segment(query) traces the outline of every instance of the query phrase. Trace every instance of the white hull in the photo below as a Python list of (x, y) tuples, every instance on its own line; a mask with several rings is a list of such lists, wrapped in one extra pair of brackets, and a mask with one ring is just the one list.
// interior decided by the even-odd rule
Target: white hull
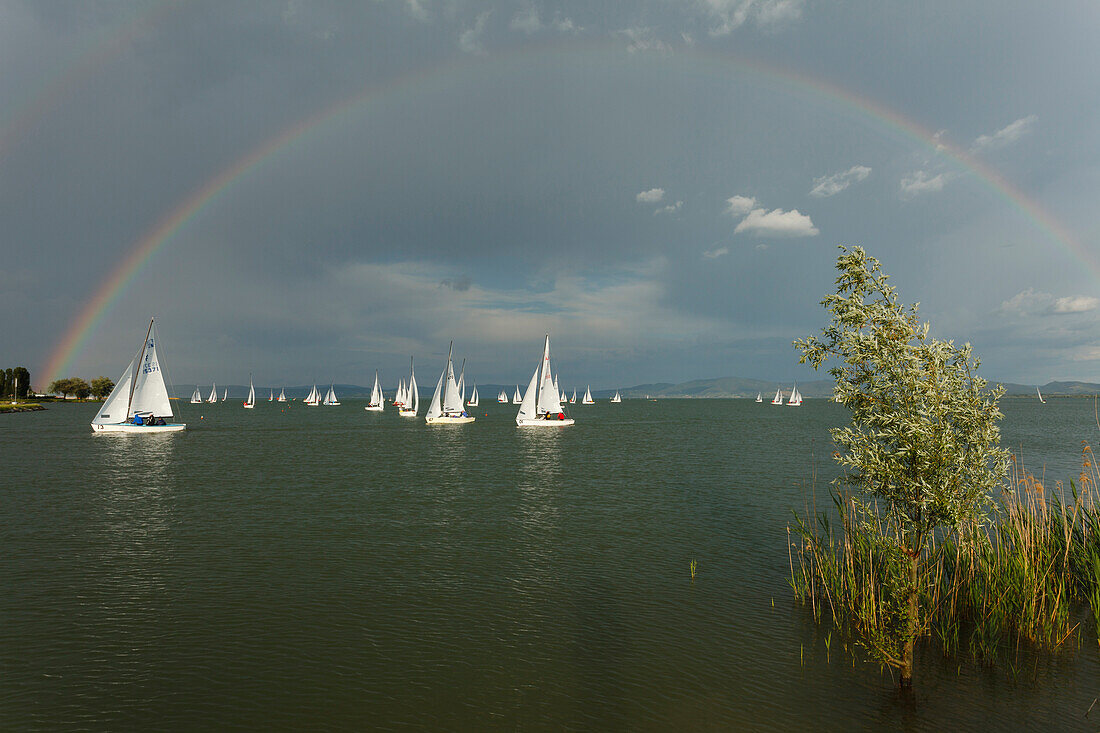
[(561, 427), (573, 425), (576, 422), (571, 417), (564, 419), (541, 419), (517, 420), (517, 427)]
[(162, 426), (153, 426), (126, 424), (92, 424), (93, 431), (97, 433), (117, 433), (140, 434), (174, 432), (182, 431), (186, 428), (186, 424), (176, 424), (170, 423)]
[(384, 411), (384, 405), (369, 405), (363, 408), (367, 411), (375, 411), (380, 412)]
[(246, 409), (254, 409), (254, 405), (250, 404), (243, 404), (243, 407)]
[(593, 401), (582, 401), (581, 404), (584, 405), (592, 405), (596, 403)]
[(475, 422), (475, 417), (447, 416), (440, 416), (438, 417), (426, 417), (426, 423), (435, 425), (442, 424), (463, 424)]
[(417, 414), (415, 410), (405, 410), (403, 409), (398, 412), (399, 416), (404, 417), (416, 417)]

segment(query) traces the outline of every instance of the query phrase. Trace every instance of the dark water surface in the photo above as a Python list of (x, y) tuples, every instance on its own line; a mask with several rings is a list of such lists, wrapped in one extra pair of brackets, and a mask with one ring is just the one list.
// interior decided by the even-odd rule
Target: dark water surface
[[(338, 408), (181, 404), (189, 429), (182, 434), (136, 437), (91, 434), (95, 405), (57, 405), (45, 412), (0, 416), (0, 729), (298, 728), (596, 730), (1096, 729), (1100, 710), (1083, 715), (1100, 690), (1100, 660), (1094, 638), (1051, 659), (1024, 656), (1016, 675), (926, 653), (920, 660), (915, 698), (898, 696), (889, 675), (832, 647), (829, 663), (822, 631), (790, 596), (786, 527), (792, 509), (803, 506), (815, 460), (821, 493), (832, 474), (827, 429), (846, 418), (838, 406), (812, 399), (798, 409), (737, 400), (637, 401), (573, 408), (578, 425), (564, 430), (517, 430), (512, 405), (484, 404), (473, 426), (435, 426), (365, 410), (351, 399)], [(1050, 482), (1079, 473), (1081, 439), (1099, 440), (1092, 400), (1005, 401), (1004, 441)]]

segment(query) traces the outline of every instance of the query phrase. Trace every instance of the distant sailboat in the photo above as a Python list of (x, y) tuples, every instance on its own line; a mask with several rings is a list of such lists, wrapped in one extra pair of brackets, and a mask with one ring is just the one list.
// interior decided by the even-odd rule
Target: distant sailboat
[(202, 403), (203, 400), (198, 387), (196, 387), (190, 401), (193, 404)]
[(522, 403), (522, 397), (519, 390), (519, 386), (517, 384), (515, 392), (513, 396), (512, 403), (517, 405)]
[(334, 389), (334, 385), (330, 383), (330, 388), (327, 393), (324, 399), (323, 404), (327, 406), (338, 406), (341, 404), (338, 400), (335, 394)]
[(207, 400), (208, 403), (215, 403), (219, 400), (217, 398), (216, 387), (216, 383), (212, 384), (212, 389), (208, 399)]
[(763, 402), (762, 397), (762, 393), (758, 392), (758, 393), (757, 397), (755, 401), (758, 403), (762, 403)]
[[(541, 364), (537, 366), (526, 391), (516, 418), (517, 427), (560, 427), (573, 425), (575, 421), (571, 418), (567, 418), (563, 412), (559, 393), (551, 371), (549, 338), (546, 334)], [(542, 375), (539, 379), (540, 368)]]
[(228, 388), (225, 388), (223, 392), (223, 397), (222, 395), (221, 401), (223, 402), (227, 400), (228, 392)]
[(447, 362), (438, 382), (425, 418), (427, 424), (464, 424), (473, 422), (475, 418), (468, 415), (463, 406), (458, 386), (454, 376), (452, 356), (454, 346), (452, 341), (448, 354)]
[(479, 397), (476, 385), (476, 383), (474, 383), (470, 399), (467, 403), (467, 406), (474, 407), (479, 406)]
[(417, 413), (419, 404), (418, 390), (415, 378), (415, 371), (413, 365), (412, 358), (410, 358), (410, 380), (403, 397), (403, 404), (399, 409), (398, 416), (407, 417), (415, 417)]
[(591, 395), (590, 386), (587, 386), (581, 404), (586, 405), (590, 405), (595, 404), (595, 402)]
[(621, 403), (622, 399), (618, 390), (617, 390), (615, 394), (610, 400), (610, 402), (615, 403)]
[(499, 394), (497, 398), (497, 403), (508, 403), (508, 397), (505, 390), (502, 389)]
[(286, 396), (285, 395), (285, 388), (282, 388), (279, 396), (277, 399), (278, 402), (286, 402), (287, 400)]
[(384, 411), (384, 396), (380, 386), (378, 373), (376, 369), (374, 382), (369, 402), (364, 409), (368, 411)]
[(781, 388), (777, 387), (777, 391), (775, 396), (771, 402), (771, 404), (776, 405), (783, 405), (783, 400), (781, 390)]
[(802, 396), (798, 391), (796, 384), (792, 387), (792, 391), (787, 403), (788, 406), (800, 406), (802, 403)]
[(170, 422), (174, 417), (156, 350), (156, 335), (152, 318), (143, 345), (121, 376), (91, 423), (94, 432), (145, 433), (183, 431), (186, 424)]
[(572, 395), (568, 402), (571, 404), (575, 404), (577, 399), (576, 391), (574, 390)]
[(1038, 397), (1040, 403), (1045, 404), (1045, 401), (1042, 396), (1038, 386), (1037, 385), (1036, 389)]
[(243, 405), (245, 409), (253, 409), (255, 406), (255, 393), (251, 373), (250, 376), (250, 384), (248, 398)]
[(273, 390), (269, 390), (269, 402), (274, 401), (274, 399)]
[(317, 389), (316, 385), (314, 385), (310, 393), (304, 401), (304, 404), (308, 406), (318, 406), (321, 400), (319, 391)]

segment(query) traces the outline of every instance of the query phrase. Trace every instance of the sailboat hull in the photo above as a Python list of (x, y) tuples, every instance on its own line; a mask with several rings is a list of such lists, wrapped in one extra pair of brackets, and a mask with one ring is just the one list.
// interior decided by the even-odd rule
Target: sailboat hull
[(525, 419), (523, 420), (517, 419), (517, 427), (560, 427), (571, 426), (576, 422), (571, 418), (561, 419), (562, 420), (550, 419)]
[(254, 409), (254, 405), (245, 403), (243, 406), (246, 409)]
[(367, 411), (375, 411), (380, 412), (384, 411), (384, 405), (369, 405), (363, 408)]
[(126, 424), (92, 424), (93, 431), (96, 433), (113, 433), (144, 434), (174, 432), (182, 431), (186, 428), (186, 424), (170, 424), (154, 426)]
[(416, 417), (417, 414), (415, 410), (406, 410), (402, 409), (397, 412), (400, 417)]
[(437, 417), (426, 417), (426, 424), (433, 425), (449, 424), (453, 425), (471, 423), (475, 421), (474, 417), (468, 416), (464, 417), (460, 416), (441, 416)]

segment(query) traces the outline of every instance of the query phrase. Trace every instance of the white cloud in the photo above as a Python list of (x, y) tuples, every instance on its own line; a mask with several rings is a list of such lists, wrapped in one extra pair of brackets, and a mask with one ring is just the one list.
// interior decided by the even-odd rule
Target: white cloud
[(655, 203), (659, 202), (663, 199), (665, 192), (663, 188), (655, 188), (641, 192), (636, 195), (636, 201), (640, 203)]
[(779, 208), (770, 211), (760, 208), (751, 210), (734, 230), (735, 234), (745, 232), (765, 236), (786, 238), (816, 236), (820, 232), (813, 224), (810, 217), (801, 213), (796, 209), (787, 212)]
[(429, 19), (429, 14), (422, 1), (420, 0), (405, 0), (405, 4), (411, 15), (418, 20), (425, 21)]
[(571, 18), (558, 15), (552, 20), (548, 22), (543, 21), (535, 5), (530, 5), (518, 12), (512, 19), (509, 26), (511, 30), (518, 31), (528, 35), (532, 35), (547, 30), (552, 30), (565, 33), (571, 33), (581, 30), (575, 24)]
[(459, 47), (464, 52), (483, 56), (486, 52), (482, 44), (482, 37), (490, 12), (488, 11), (477, 16), (474, 25), (462, 31), (459, 37)]
[(998, 312), (1003, 315), (1032, 316), (1041, 316), (1060, 315), (1089, 312), (1097, 309), (1100, 305), (1100, 298), (1089, 296), (1056, 297), (1051, 294), (1027, 288), (1001, 304)]
[(747, 214), (757, 206), (757, 200), (753, 197), (736, 195), (727, 199), (727, 206), (723, 213), (733, 216), (741, 216)]
[(629, 53), (648, 52), (655, 52), (663, 54), (671, 53), (671, 47), (665, 42), (658, 39), (653, 29), (648, 27), (633, 27), (616, 31), (613, 35), (625, 37), (628, 41), (627, 49)]
[(844, 190), (854, 183), (862, 181), (868, 177), (873, 170), (869, 167), (858, 164), (845, 171), (814, 179), (814, 187), (810, 192), (810, 196), (821, 197), (826, 197), (834, 195)]
[(933, 176), (927, 171), (917, 170), (900, 180), (900, 188), (903, 198), (912, 198), (921, 194), (939, 192), (953, 176), (947, 173), (940, 173)]
[(664, 214), (670, 214), (679, 212), (684, 201), (677, 201), (674, 203), (656, 209), (654, 213), (655, 215)]
[(726, 255), (730, 252), (729, 251), (728, 247), (723, 246), (713, 250), (703, 251), (703, 258), (713, 259)]
[(1093, 361), (1100, 360), (1100, 346), (1083, 346), (1073, 350), (1070, 357), (1072, 361)]
[(1004, 147), (1017, 141), (1030, 132), (1037, 120), (1037, 116), (1033, 114), (1022, 118), (1018, 119), (990, 135), (981, 135), (976, 138), (972, 147), (972, 152), (994, 149)]
[(710, 34), (716, 36), (727, 35), (751, 20), (758, 26), (769, 27), (800, 19), (804, 0), (700, 0), (703, 7), (714, 23), (710, 29)]

